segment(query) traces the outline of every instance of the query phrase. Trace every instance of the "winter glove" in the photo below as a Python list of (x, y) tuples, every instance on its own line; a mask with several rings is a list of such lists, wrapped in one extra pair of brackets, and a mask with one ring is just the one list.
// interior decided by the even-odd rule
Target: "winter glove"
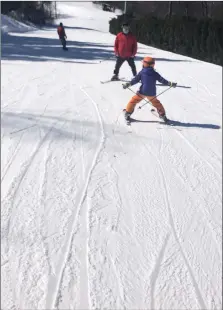
[(169, 82), (169, 86), (175, 88), (177, 85), (177, 83), (171, 82)]
[(127, 88), (132, 85), (131, 84), (130, 82), (125, 82), (127, 83), (122, 84), (124, 90), (125, 89)]

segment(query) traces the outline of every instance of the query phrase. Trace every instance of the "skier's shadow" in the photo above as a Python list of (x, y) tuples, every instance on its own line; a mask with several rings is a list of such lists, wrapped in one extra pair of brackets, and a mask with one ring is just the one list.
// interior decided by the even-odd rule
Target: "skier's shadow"
[[(218, 125), (212, 124), (192, 123), (186, 123), (178, 121), (170, 120), (171, 126), (172, 127), (180, 127), (195, 128), (212, 129), (219, 129), (222, 128)], [(146, 123), (153, 123), (164, 124), (165, 126), (165, 123), (161, 121), (157, 121), (151, 120), (153, 121), (142, 120), (132, 119), (131, 117), (131, 121), (133, 122)], [(167, 125), (168, 127), (168, 124)]]

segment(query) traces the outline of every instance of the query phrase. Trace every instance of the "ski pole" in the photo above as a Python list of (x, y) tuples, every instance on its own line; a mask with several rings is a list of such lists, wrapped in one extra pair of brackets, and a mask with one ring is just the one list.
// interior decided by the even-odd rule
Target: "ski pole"
[(140, 109), (145, 105), (149, 103), (151, 105), (152, 105), (151, 101), (159, 96), (171, 88), (173, 86), (170, 86), (170, 87), (160, 93), (152, 98), (153, 99), (147, 100), (141, 96), (137, 94), (131, 89), (128, 87), (128, 89), (134, 93), (134, 94), (139, 96), (142, 100), (146, 101), (145, 102), (143, 105), (138, 107), (138, 109)]

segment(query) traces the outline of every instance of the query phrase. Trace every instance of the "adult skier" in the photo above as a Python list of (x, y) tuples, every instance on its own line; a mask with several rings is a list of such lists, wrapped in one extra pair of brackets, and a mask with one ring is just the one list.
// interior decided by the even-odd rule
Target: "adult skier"
[(59, 40), (60, 39), (64, 50), (68, 50), (66, 46), (66, 40), (67, 38), (63, 24), (64, 23), (60, 23), (57, 29), (57, 32), (59, 36)]
[(141, 85), (139, 90), (136, 95), (134, 95), (128, 103), (125, 110), (124, 108), (126, 122), (129, 122), (131, 114), (134, 112), (135, 107), (143, 98), (147, 98), (152, 104), (156, 108), (160, 118), (164, 119), (164, 122), (168, 122), (166, 115), (165, 109), (161, 103), (156, 97), (156, 81), (158, 81), (162, 84), (173, 87), (177, 87), (177, 83), (170, 82), (165, 79), (157, 72), (156, 72), (154, 68), (155, 64), (155, 59), (151, 57), (145, 57), (142, 62), (143, 66), (142, 70), (129, 82), (123, 84), (123, 88), (125, 89), (131, 86), (136, 84), (141, 81), (142, 85)]
[(128, 23), (123, 23), (122, 26), (122, 32), (118, 33), (115, 40), (114, 48), (115, 54), (117, 58), (113, 76), (111, 80), (113, 81), (118, 80), (119, 71), (122, 65), (125, 61), (127, 61), (132, 71), (134, 77), (137, 73), (134, 58), (137, 52), (137, 42), (136, 38), (130, 31), (130, 27)]

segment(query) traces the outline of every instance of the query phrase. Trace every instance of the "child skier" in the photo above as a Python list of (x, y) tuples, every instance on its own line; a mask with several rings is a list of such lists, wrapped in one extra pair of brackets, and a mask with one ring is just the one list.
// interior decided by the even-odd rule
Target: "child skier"
[(143, 69), (129, 82), (123, 84), (123, 88), (125, 89), (131, 86), (136, 84), (141, 81), (142, 85), (136, 95), (131, 98), (126, 107), (125, 112), (125, 117), (126, 121), (129, 121), (131, 115), (134, 111), (135, 107), (143, 98), (147, 98), (157, 110), (160, 118), (162, 118), (166, 123), (168, 120), (165, 111), (164, 107), (156, 97), (156, 80), (163, 84), (169, 86), (176, 87), (178, 83), (173, 83), (166, 80), (157, 72), (155, 71), (154, 67), (155, 63), (155, 59), (151, 57), (145, 57), (142, 62), (143, 64)]

